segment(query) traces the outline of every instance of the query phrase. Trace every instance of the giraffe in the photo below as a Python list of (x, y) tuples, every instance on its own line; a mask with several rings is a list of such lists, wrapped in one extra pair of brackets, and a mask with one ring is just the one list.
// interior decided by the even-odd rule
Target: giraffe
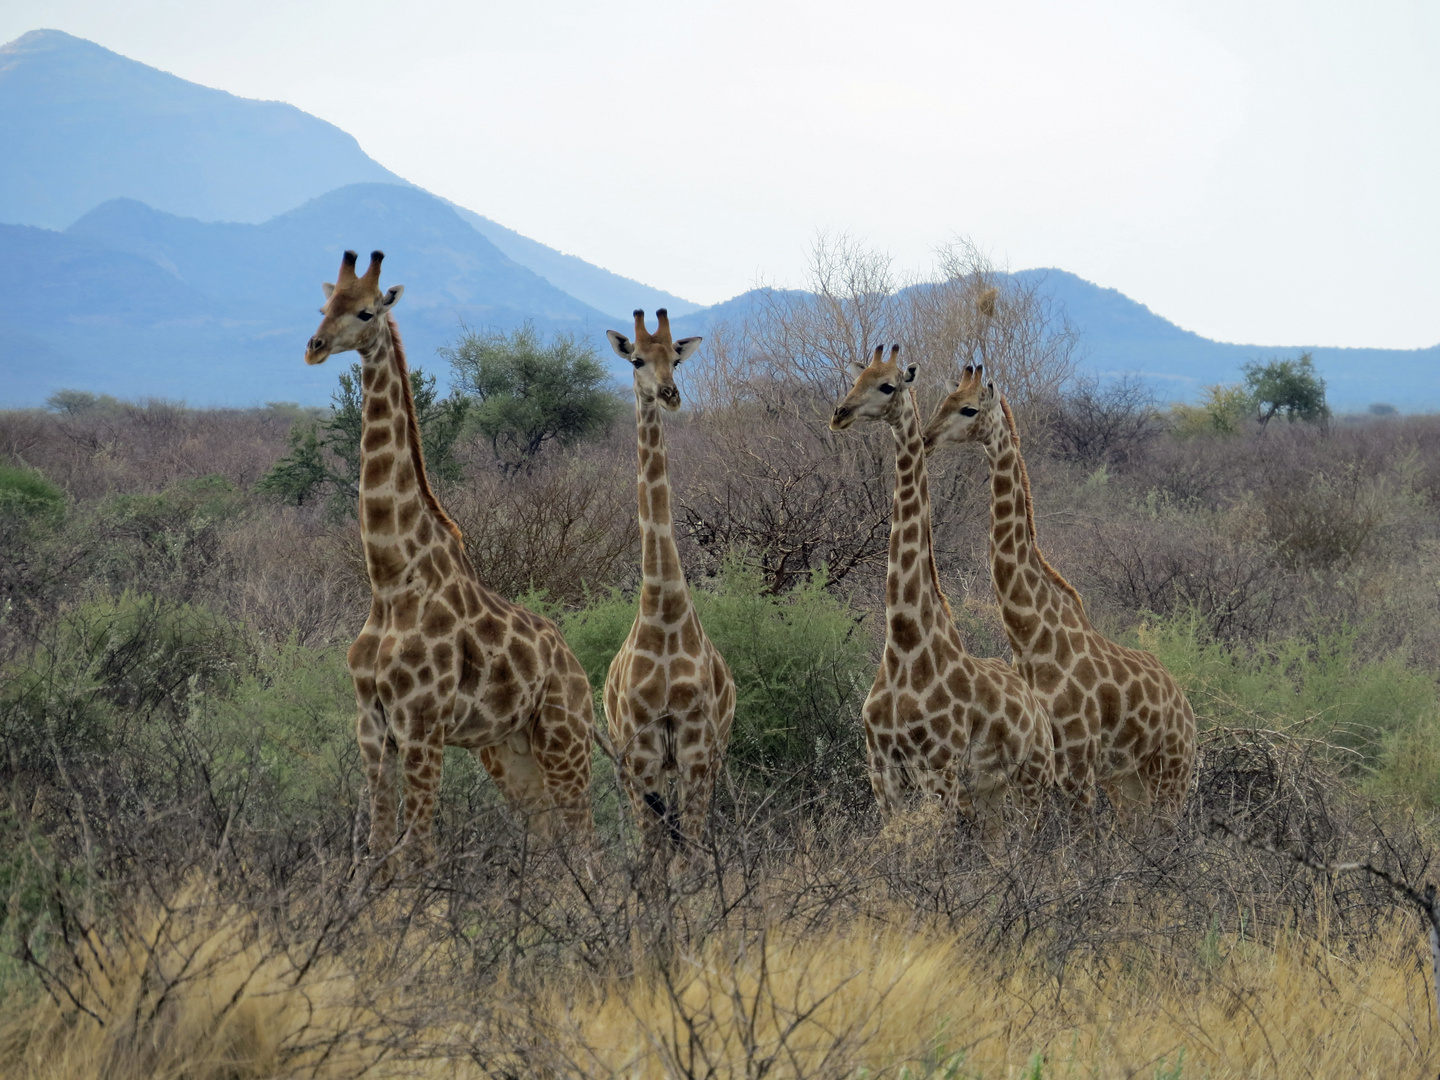
[(834, 410), (830, 429), (843, 431), (857, 420), (887, 422), (892, 430), (897, 454), (886, 585), (886, 632), (884, 657), (864, 706), (868, 771), (873, 792), (887, 821), (895, 816), (907, 788), (940, 797), (943, 804), (976, 819), (985, 837), (993, 837), (1002, 823), (1005, 796), (1013, 791), (1020, 806), (1033, 811), (1055, 780), (1052, 734), (1042, 703), (1015, 671), (999, 660), (973, 657), (966, 652), (939, 584), (934, 561), (929, 492), (918, 410), (911, 387), (917, 367), (900, 367), (898, 344), (885, 360), (883, 346), (877, 347), (869, 366), (851, 365), (858, 372), (852, 389)]
[(511, 805), (540, 836), (553, 836), (562, 826), (572, 835), (588, 836), (593, 827), (588, 795), (594, 705), (584, 671), (553, 623), (501, 598), (482, 584), (468, 559), (459, 530), (440, 505), (426, 478), (407, 364), (392, 311), (404, 286), (379, 287), (382, 252), (374, 251), (364, 276), (355, 275), (356, 252), (346, 252), (335, 284), (324, 283), (323, 321), (306, 346), (305, 362), (319, 365), (333, 353), (356, 350), (362, 358), (363, 401), (359, 521), (373, 597), (367, 622), (347, 654), (358, 703), (357, 737), (367, 776), (371, 819), (368, 855), (382, 865), (397, 844), (397, 810), (403, 788), (403, 827), (398, 846), (417, 864), (427, 859), (445, 745), (463, 747), (477, 756)]
[(1048, 563), (1038, 547), (1031, 490), (1012, 412), (1007, 402), (983, 381), (983, 366), (966, 366), (962, 380), (940, 405), (923, 434), (927, 454), (948, 443), (978, 442), (991, 463), (991, 554), (993, 584), (1017, 667), (1045, 705), (1053, 723), (1059, 782), (1079, 807), (1090, 807), (1097, 782), (1106, 792), (1122, 819), (1137, 826), (1149, 810), (1171, 825), (1177, 820), (1191, 781), (1196, 740), (1194, 712), (1178, 685), (1154, 655), (1113, 643), (1091, 626), (1078, 591)]
[[(667, 309), (657, 309), (657, 331), (647, 332), (643, 311), (635, 310), (635, 342), (614, 330), (606, 332), (615, 353), (633, 365), (636, 406), (638, 511), (642, 542), (642, 577), (638, 613), (627, 638), (610, 665), (604, 689), (604, 706), (624, 785), (652, 851), (668, 838), (673, 847), (683, 848), (701, 839), (713, 787), (729, 738), (736, 701), (735, 685), (726, 661), (706, 635), (695, 613), (674, 538), (669, 477), (660, 408), (678, 410), (681, 399), (673, 377), (674, 369), (701, 345), (699, 336), (672, 341)], [(671, 781), (677, 790), (668, 802)]]

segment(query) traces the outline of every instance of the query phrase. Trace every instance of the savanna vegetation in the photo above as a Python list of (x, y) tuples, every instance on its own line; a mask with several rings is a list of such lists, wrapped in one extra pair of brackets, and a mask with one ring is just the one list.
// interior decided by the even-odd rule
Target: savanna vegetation
[[(1440, 782), (1440, 417), (1332, 416), (1307, 358), (1254, 366), (1192, 407), (1162, 408), (1139, 384), (1077, 378), (1078, 338), (1042, 292), (998, 276), (964, 247), (943, 254), (933, 282), (903, 289), (884, 260), (842, 240), (817, 249), (812, 297), (777, 292), (746, 324), (720, 328), (678, 378), (689, 408), (668, 420), (678, 533), (702, 620), (733, 669), (740, 695), (735, 732), (707, 847), (667, 880), (646, 875), (606, 757), (596, 748), (597, 846), (536, 850), (468, 756), (447, 755), (435, 865), (382, 888), (363, 862), (364, 804), (344, 655), (370, 597), (353, 514), (359, 393), (342, 364), (334, 409), (207, 410), (65, 392), (49, 409), (0, 413), (0, 1072), (22, 1078), (430, 1076), (571, 1077), (1198, 1077), (1419, 1075), (1440, 1069), (1440, 1043), (1423, 925), (1382, 880), (1299, 865), (1361, 859), (1419, 887), (1432, 867)], [(1040, 539), (1108, 634), (1157, 652), (1191, 696), (1202, 729), (1197, 785), (1177, 835), (1144, 841), (1054, 815), (997, 854), (926, 805), (882, 829), (864, 775), (859, 710), (877, 659), (892, 466), (889, 433), (827, 431), (846, 362), (891, 339), (906, 342), (927, 413), (958, 366), (981, 361), (1015, 408), (1033, 481)], [(557, 619), (596, 688), (631, 621), (636, 571), (633, 428), (586, 344), (466, 333), (413, 383), (432, 475), (483, 579)], [(955, 451), (931, 459), (939, 571), (971, 650), (1007, 654), (989, 585), (983, 457)], [(456, 376), (448, 396), (435, 378), (449, 360)]]

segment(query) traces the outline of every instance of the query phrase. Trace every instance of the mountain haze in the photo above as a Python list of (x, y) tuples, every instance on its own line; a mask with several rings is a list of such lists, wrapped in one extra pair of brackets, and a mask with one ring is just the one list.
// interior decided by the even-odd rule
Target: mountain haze
[(164, 213), (132, 199), (105, 202), (63, 232), (20, 226), (0, 226), (0, 282), (11, 302), (0, 313), (0, 360), (9, 375), (0, 396), (7, 403), (37, 403), (59, 388), (76, 387), (123, 396), (164, 396), (204, 404), (246, 404), (267, 399), (321, 404), (328, 399), (336, 373), (302, 364), (303, 344), (318, 323), (322, 281), (333, 280), (347, 246), (387, 250), (384, 281), (407, 285), (397, 316), (412, 364), (444, 375), (448, 369), (435, 350), (453, 341), (461, 327), (511, 329), (529, 320), (546, 333), (571, 332), (596, 341), (613, 319), (578, 301), (504, 255), (439, 200), (414, 187), (363, 183), (338, 189), (259, 225), (206, 222)]
[[(707, 309), (563, 253), (416, 187), (368, 157), (351, 135), (288, 104), (247, 100), (178, 78), (59, 31), (38, 29), (0, 48), (0, 222), (0, 289), (0, 406), (36, 405), (57, 388), (72, 387), (129, 397), (164, 396), (204, 404), (250, 404), (271, 398), (324, 404), (336, 382), (333, 367), (305, 368), (299, 352), (317, 321), (321, 281), (333, 278), (343, 249), (386, 250), (385, 281), (408, 286), (398, 317), (412, 363), (444, 373), (434, 349), (453, 340), (460, 326), (510, 328), (530, 319), (544, 332), (572, 331), (594, 342), (616, 377), (628, 383), (629, 373), (604, 344), (603, 329), (629, 327), (631, 309), (669, 307), (678, 333), (705, 333), (719, 322), (743, 319), (764, 293), (757, 289)], [(1218, 343), (1182, 329), (1128, 297), (1056, 268), (1018, 272), (1053, 297), (1081, 333), (1082, 369), (1102, 375), (1139, 373), (1166, 399), (1193, 397), (1207, 384), (1236, 380), (1245, 361), (1297, 355), (1302, 349)], [(1439, 346), (1418, 350), (1310, 348), (1337, 407), (1388, 401), (1405, 410), (1440, 408)]]
[(38, 30), (0, 47), (0, 194), (0, 220), (59, 229), (105, 200), (129, 197), (171, 213), (208, 220), (262, 222), (336, 186), (363, 181), (405, 182), (367, 156), (351, 135), (288, 104), (249, 100), (183, 80), (57, 30)]

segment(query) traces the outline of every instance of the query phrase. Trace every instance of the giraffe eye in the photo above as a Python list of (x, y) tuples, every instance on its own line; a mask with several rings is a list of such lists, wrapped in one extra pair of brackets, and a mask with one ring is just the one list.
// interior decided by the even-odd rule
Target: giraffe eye
[(373, 317), (373, 312), (363, 311), (357, 312), (357, 318), (362, 322), (371, 320)]
[(638, 358), (631, 361), (634, 367), (638, 369), (644, 366), (644, 360)]
[(971, 417), (977, 415), (978, 411), (975, 407), (966, 406), (959, 410), (960, 414), (967, 417)]
[(886, 383), (879, 386), (879, 390), (886, 395), (893, 394), (895, 387), (890, 384)]

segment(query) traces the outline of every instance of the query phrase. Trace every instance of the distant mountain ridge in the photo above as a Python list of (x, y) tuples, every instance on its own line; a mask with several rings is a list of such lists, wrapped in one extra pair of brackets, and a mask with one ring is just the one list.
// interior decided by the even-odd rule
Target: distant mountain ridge
[(8, 402), (32, 403), (67, 385), (124, 396), (158, 395), (207, 404), (245, 404), (262, 398), (320, 403), (328, 399), (335, 375), (300, 363), (302, 344), (318, 323), (322, 281), (333, 280), (343, 251), (363, 235), (366, 249), (386, 250), (385, 281), (408, 286), (397, 315), (412, 364), (445, 374), (446, 366), (435, 350), (453, 341), (462, 327), (509, 329), (529, 320), (545, 332), (572, 332), (595, 340), (613, 320), (509, 259), (439, 200), (414, 187), (360, 183), (333, 191), (261, 224), (213, 223), (164, 213), (131, 199), (111, 200), (82, 217), (63, 233), (20, 226), (0, 226), (0, 246), (19, 257), (0, 259), (0, 284), (12, 300), (0, 313), (0, 328), (46, 344), (57, 355), (40, 367), (20, 366), (0, 392)]
[(129, 197), (185, 217), (255, 223), (275, 216), (326, 190), (356, 182), (406, 182), (368, 157), (351, 135), (288, 104), (249, 100), (180, 79), (58, 30), (36, 30), (0, 47), (0, 174), (0, 219), (59, 230), (109, 198)]
[[(435, 348), (452, 341), (461, 324), (508, 328), (528, 319), (547, 332), (570, 331), (590, 338), (621, 381), (630, 375), (604, 344), (603, 329), (628, 327), (630, 309), (669, 306), (678, 333), (703, 333), (719, 321), (743, 319), (762, 291), (751, 291), (707, 309), (545, 246), (474, 212), (427, 193), (370, 159), (351, 135), (290, 105), (246, 100), (183, 80), (59, 31), (41, 29), (0, 47), (0, 221), (0, 291), (0, 406), (36, 405), (57, 388), (75, 387), (130, 397), (163, 396), (204, 404), (243, 404), (282, 399), (324, 404), (335, 383), (333, 369), (304, 367), (298, 351), (316, 323), (320, 281), (332, 278), (345, 247), (387, 250), (386, 280), (408, 285), (398, 317), (413, 364), (444, 372)], [(1082, 332), (1083, 368), (1100, 374), (1141, 373), (1164, 398), (1194, 396), (1205, 384), (1237, 380), (1241, 363), (1302, 350), (1219, 343), (1182, 329), (1129, 298), (1058, 269), (1018, 271), (1052, 295)], [(1387, 401), (1405, 410), (1440, 408), (1440, 346), (1417, 350), (1311, 348), (1340, 408)]]
[[(337, 188), (364, 182), (408, 185), (407, 181), (368, 157), (350, 134), (289, 104), (245, 99), (178, 78), (61, 31), (36, 29), (0, 48), (0, 221), (61, 230), (105, 201), (126, 197), (178, 216), (210, 222), (262, 223)], [(638, 304), (693, 311), (698, 305), (554, 250), (453, 203), (451, 208), (507, 256), (590, 306), (621, 318)]]

